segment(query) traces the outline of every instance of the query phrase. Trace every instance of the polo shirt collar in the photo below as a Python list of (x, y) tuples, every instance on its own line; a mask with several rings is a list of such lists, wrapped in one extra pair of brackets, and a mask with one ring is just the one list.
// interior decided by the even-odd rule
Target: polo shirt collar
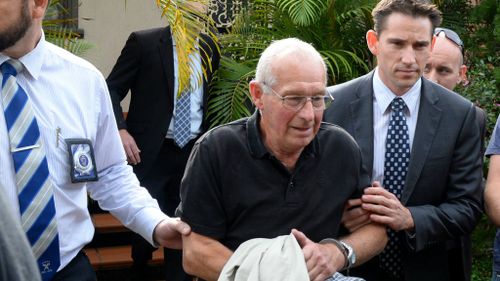
[[(254, 157), (261, 158), (271, 154), (264, 145), (260, 131), (260, 120), (261, 116), (257, 109), (254, 114), (247, 119), (246, 128), (247, 126), (247, 144), (249, 148), (250, 152)], [(317, 154), (319, 150), (319, 144), (318, 135), (316, 135), (312, 142), (305, 147), (299, 159), (305, 157), (313, 156)]]

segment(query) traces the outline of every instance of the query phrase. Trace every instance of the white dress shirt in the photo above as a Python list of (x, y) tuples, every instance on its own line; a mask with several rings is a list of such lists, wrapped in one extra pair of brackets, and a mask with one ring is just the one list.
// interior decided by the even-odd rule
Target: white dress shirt
[[(372, 175), (372, 181), (379, 181), (382, 186), (383, 183), (386, 138), (391, 115), (391, 110), (390, 105), (393, 99), (397, 97), (382, 81), (380, 78), (378, 68), (376, 68), (373, 78), (373, 88), (374, 92), (373, 105), (374, 139), (374, 159)], [(421, 92), (421, 79), (418, 79), (416, 83), (403, 95), (401, 97), (407, 106), (404, 112), (409, 132), (410, 142), (410, 151), (411, 151), (417, 123)]]
[[(17, 77), (18, 82), (30, 98), (39, 127), (47, 158), (50, 177), (54, 185), (54, 196), (59, 236), (61, 262), (60, 269), (64, 268), (93, 237), (94, 229), (87, 207), (87, 194), (97, 201), (103, 209), (109, 210), (128, 227), (137, 232), (152, 244), (153, 231), (156, 225), (167, 216), (160, 211), (157, 203), (139, 183), (131, 167), (127, 165), (126, 158), (119, 136), (107, 87), (101, 73), (91, 64), (45, 41), (44, 34), (34, 50), (19, 59), (26, 68)], [(64, 138), (80, 138), (89, 139), (93, 145), (96, 164), (99, 180), (95, 182), (72, 183), (70, 177), (70, 166), (68, 152)], [(19, 215), (19, 207), (13, 161), (9, 149), (9, 139), (1, 102), (2, 112), (0, 116), (0, 182), (15, 213)], [(10, 58), (0, 52), (0, 65)]]

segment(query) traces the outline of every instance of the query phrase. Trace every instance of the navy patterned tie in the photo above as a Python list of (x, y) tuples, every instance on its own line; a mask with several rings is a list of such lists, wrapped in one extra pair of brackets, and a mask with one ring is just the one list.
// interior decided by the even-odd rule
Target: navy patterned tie
[[(402, 98), (398, 97), (391, 102), (391, 107), (392, 111), (386, 141), (386, 148), (384, 166), (384, 176), (383, 185), (386, 189), (394, 194), (400, 200), (404, 186), (410, 157), (410, 142), (408, 128), (403, 110), (406, 106)], [(401, 248), (400, 238), (398, 237), (397, 233), (390, 229), (388, 229), (389, 242), (380, 256), (381, 267), (394, 277), (400, 278), (402, 273)]]
[(16, 174), (16, 182), (23, 229), (26, 233), (41, 272), (42, 280), (51, 280), (60, 265), (59, 244), (52, 184), (49, 175), (48, 167), (38, 126), (29, 98), (26, 93), (17, 83), (16, 75), (23, 69), (23, 65), (17, 60), (9, 60), (0, 66), (2, 81), (1, 96), (10, 143), (10, 148)]
[(175, 110), (174, 129), (174, 140), (178, 147), (182, 148), (189, 142), (191, 135), (191, 123), (190, 116), (191, 112), (190, 107), (191, 103), (190, 102), (190, 93), (184, 91), (177, 99)]

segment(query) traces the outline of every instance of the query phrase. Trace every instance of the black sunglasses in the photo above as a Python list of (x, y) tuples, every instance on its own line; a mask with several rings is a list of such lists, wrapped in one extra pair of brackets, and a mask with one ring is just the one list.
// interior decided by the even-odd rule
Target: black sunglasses
[(444, 28), (439, 27), (434, 29), (434, 34), (435, 36), (439, 36), (442, 33), (444, 33), (445, 37), (447, 38), (457, 45), (460, 49), (462, 53), (463, 56), (464, 54), (464, 44), (462, 40), (461, 40), (459, 36), (455, 31), (445, 28)]

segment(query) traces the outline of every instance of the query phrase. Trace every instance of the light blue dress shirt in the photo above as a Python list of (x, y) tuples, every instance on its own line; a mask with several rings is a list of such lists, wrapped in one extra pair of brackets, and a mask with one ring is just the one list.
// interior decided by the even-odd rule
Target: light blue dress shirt
[[(390, 122), (391, 110), (390, 105), (392, 101), (396, 96), (380, 79), (378, 67), (377, 66), (373, 78), (373, 88), (374, 92), (373, 105), (374, 145), (374, 158), (372, 176), (372, 181), (379, 181), (382, 185), (383, 183), (385, 152), (385, 145), (388, 127)], [(421, 90), (421, 79), (419, 79), (405, 94), (401, 96), (405, 103), (407, 108), (404, 112), (406, 119), (409, 132), (410, 142), (410, 150), (411, 150), (418, 118), (418, 114), (420, 102)]]

